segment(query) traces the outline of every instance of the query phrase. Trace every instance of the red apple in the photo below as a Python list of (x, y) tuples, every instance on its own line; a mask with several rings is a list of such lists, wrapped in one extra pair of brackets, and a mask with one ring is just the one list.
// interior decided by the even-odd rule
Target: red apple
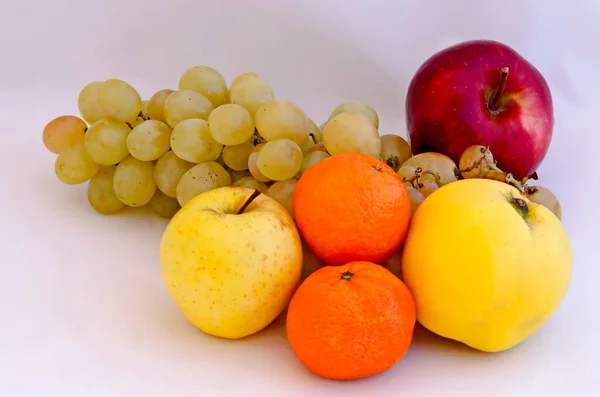
[(519, 179), (532, 175), (544, 159), (551, 141), (554, 122), (552, 98), (547, 82), (537, 69), (513, 49), (497, 41), (475, 40), (457, 44), (434, 54), (418, 70), (409, 85), (406, 100), (406, 119), (409, 141), (414, 154), (430, 151), (440, 152), (452, 158), (457, 164), (463, 151), (471, 145), (489, 146), (499, 168)]

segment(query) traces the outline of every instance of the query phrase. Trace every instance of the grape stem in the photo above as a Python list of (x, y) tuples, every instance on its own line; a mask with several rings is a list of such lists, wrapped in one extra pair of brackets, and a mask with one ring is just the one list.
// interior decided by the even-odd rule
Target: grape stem
[(418, 167), (415, 171), (413, 176), (411, 178), (405, 179), (402, 181), (411, 183), (414, 187), (421, 188), (423, 187), (423, 185), (420, 181), (420, 178), (424, 175), (431, 175), (435, 178), (435, 182), (441, 187), (444, 183), (442, 183), (440, 175), (429, 170), (425, 171), (420, 167)]
[(495, 112), (498, 110), (500, 102), (500, 98), (502, 95), (505, 88), (509, 69), (508, 67), (502, 67), (500, 70), (501, 74), (499, 83), (494, 93), (490, 99), (488, 103), (488, 109), (493, 112)]
[(482, 156), (470, 166), (458, 172), (462, 173), (460, 174), (472, 171), (478, 168), (482, 171), (485, 171), (484, 167), (487, 167), (488, 170), (501, 171), (497, 166), (495, 160), (493, 163), (489, 163), (485, 158), (488, 153), (489, 155), (489, 145), (481, 149)]
[(255, 189), (254, 191), (248, 198), (244, 203), (237, 213), (238, 215), (243, 213), (246, 209), (261, 193), (258, 189)]
[(511, 173), (507, 173), (505, 180), (507, 184), (509, 184), (513, 186), (519, 190), (520, 192), (524, 192), (526, 187), (524, 183), (515, 179)]

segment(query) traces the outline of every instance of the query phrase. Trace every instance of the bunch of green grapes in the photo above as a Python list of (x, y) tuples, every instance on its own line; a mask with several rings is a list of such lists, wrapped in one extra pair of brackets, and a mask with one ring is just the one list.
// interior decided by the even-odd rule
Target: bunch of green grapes
[(79, 116), (66, 115), (55, 118), (45, 126), (42, 136), (43, 143), (50, 152), (56, 155), (55, 172), (58, 179), (65, 184), (87, 184), (87, 195), (90, 206), (100, 214), (114, 214), (126, 208), (149, 207), (162, 216), (170, 218), (184, 205), (198, 195), (209, 190), (232, 185), (254, 189), (271, 196), (291, 212), (291, 194), (296, 181), (306, 169), (330, 155), (324, 147), (322, 129), (296, 104), (290, 101), (276, 99), (269, 83), (257, 73), (241, 73), (228, 86), (224, 77), (216, 70), (207, 66), (193, 66), (180, 75), (178, 87), (158, 89), (146, 101), (131, 84), (119, 79), (92, 82), (84, 86), (78, 97)]

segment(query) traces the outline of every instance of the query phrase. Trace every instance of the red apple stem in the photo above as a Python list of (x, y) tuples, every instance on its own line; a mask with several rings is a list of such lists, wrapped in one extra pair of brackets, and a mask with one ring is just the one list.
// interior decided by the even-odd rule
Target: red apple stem
[(256, 189), (248, 198), (244, 203), (240, 209), (237, 213), (238, 215), (243, 213), (245, 210), (261, 193), (260, 191)]
[(502, 67), (500, 70), (501, 74), (500, 81), (494, 93), (488, 103), (488, 107), (490, 111), (497, 111), (499, 107), (500, 98), (505, 88), (509, 69), (508, 67)]

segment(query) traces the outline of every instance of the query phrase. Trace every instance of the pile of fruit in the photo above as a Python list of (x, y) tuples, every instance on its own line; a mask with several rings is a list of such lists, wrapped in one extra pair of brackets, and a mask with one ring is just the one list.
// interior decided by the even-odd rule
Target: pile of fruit
[(508, 46), (492, 41), (471, 41), (437, 52), (421, 66), (411, 81), (406, 102), (407, 137), (380, 133), (377, 110), (362, 101), (348, 101), (334, 108), (327, 120), (319, 127), (296, 103), (276, 97), (269, 83), (257, 73), (243, 73), (228, 83), (218, 71), (206, 66), (194, 66), (182, 74), (177, 90), (161, 89), (145, 101), (129, 83), (116, 79), (90, 83), (80, 91), (78, 105), (81, 117), (66, 115), (50, 121), (43, 130), (43, 144), (57, 156), (54, 169), (59, 180), (70, 185), (88, 182), (87, 195), (91, 207), (101, 214), (113, 214), (126, 207), (150, 206), (159, 214), (170, 219), (160, 246), (161, 271), (168, 293), (186, 318), (206, 334), (236, 340), (260, 331), (285, 314), (287, 339), (299, 360), (310, 370), (329, 379), (358, 379), (386, 371), (402, 358), (410, 346), (416, 321), (432, 332), (490, 353), (510, 349), (533, 335), (555, 311), (570, 286), (572, 255), (569, 240), (562, 226), (560, 202), (548, 188), (531, 184), (550, 144), (553, 126), (551, 94), (540, 72)]

